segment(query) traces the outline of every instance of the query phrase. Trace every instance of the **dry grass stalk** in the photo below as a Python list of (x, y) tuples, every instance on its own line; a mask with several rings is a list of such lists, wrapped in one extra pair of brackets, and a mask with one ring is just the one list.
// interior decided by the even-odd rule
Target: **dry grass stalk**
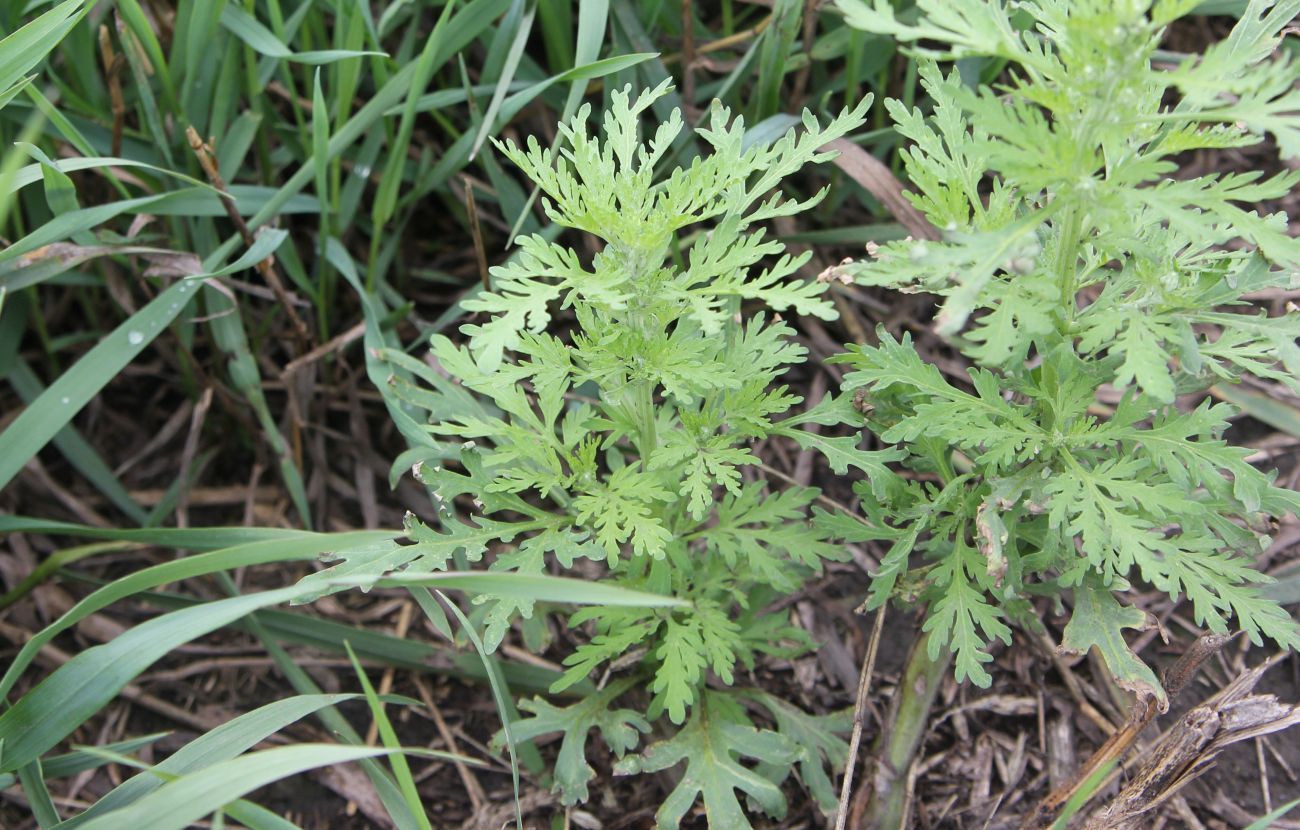
[(1279, 661), (1273, 659), (1243, 673), (1217, 694), (1190, 710), (1153, 748), (1131, 781), (1112, 802), (1095, 812), (1085, 826), (1085, 830), (1135, 830), (1149, 823), (1152, 811), (1176, 795), (1185, 786), (1207, 770), (1221, 751), (1231, 744), (1283, 730), (1300, 723), (1300, 704), (1284, 704), (1271, 694), (1253, 694), (1253, 690), (1265, 672)]
[[(1026, 815), (1020, 826), (1020, 830), (1041, 830), (1053, 824), (1053, 819), (1060, 810), (1100, 769), (1123, 756), (1133, 744), (1141, 732), (1157, 713), (1167, 708), (1167, 703), (1162, 707), (1154, 697), (1141, 697), (1134, 703), (1126, 723), (1105, 742), (1076, 772), (1066, 786), (1054, 790)], [(1227, 635), (1206, 634), (1193, 643), (1177, 662), (1164, 673), (1163, 684), (1169, 699), (1173, 698), (1190, 682), (1206, 659), (1218, 651), (1231, 637)]]
[[(244, 220), (232, 197), (228, 194), (226, 184), (218, 169), (212, 148), (192, 126), (187, 126), (186, 133), (189, 144), (209, 181), (220, 193), (219, 198), (229, 217), (246, 245), (252, 247), (256, 236)], [(294, 297), (287, 291), (276, 270), (274, 256), (268, 256), (257, 264), (257, 269), (274, 293), (299, 339), (305, 342), (311, 342), (311, 333), (294, 307)]]

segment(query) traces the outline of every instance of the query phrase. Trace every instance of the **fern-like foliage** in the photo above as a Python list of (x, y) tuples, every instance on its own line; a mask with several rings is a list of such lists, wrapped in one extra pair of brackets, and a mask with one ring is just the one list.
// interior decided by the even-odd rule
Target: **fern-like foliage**
[[(773, 815), (786, 808), (780, 786), (797, 766), (823, 806), (833, 806), (827, 770), (843, 762), (842, 719), (825, 722), (763, 699), (705, 690), (709, 678), (729, 686), (764, 653), (792, 657), (813, 645), (803, 631), (760, 609), (846, 555), (833, 525), (809, 522), (816, 490), (766, 484), (756, 443), (786, 435), (825, 455), (835, 470), (863, 469), (886, 491), (897, 476), (885, 466), (903, 454), (861, 450), (858, 438), (813, 435), (803, 425), (861, 424), (849, 401), (829, 399), (794, 416), (788, 412), (802, 400), (781, 384), (781, 376), (806, 355), (775, 311), (834, 318), (823, 283), (795, 276), (808, 256), (790, 257), (765, 232), (762, 222), (808, 208), (825, 195), (787, 202), (775, 187), (790, 173), (831, 156), (818, 149), (862, 124), (868, 101), (823, 126), (805, 115), (803, 128), (773, 142), (745, 144), (743, 123), (718, 106), (695, 136), (712, 151), (666, 174), (655, 170), (684, 129), (676, 114), (641, 140), (641, 116), (668, 88), (662, 85), (637, 97), (616, 90), (598, 134), (590, 132), (587, 108), (561, 130), (561, 150), (505, 142), (498, 149), (540, 187), (545, 212), (555, 224), (596, 236), (600, 247), (592, 257), (539, 235), (520, 238), (515, 257), (493, 271), (491, 288), (462, 303), (476, 318), (462, 328), (462, 340), (433, 337), (430, 366), (393, 353), (395, 395), (430, 414), (427, 431), (447, 452), (415, 469), (438, 503), (438, 527), (408, 520), (409, 545), (341, 552), (334, 568), (308, 578), (322, 591), (337, 590), (339, 575), (361, 584), (402, 568), (425, 571), (485, 558), (493, 571), (570, 573), (689, 601), (677, 609), (590, 606), (567, 616), (579, 642), (554, 693), (593, 676), (615, 678), (600, 694), (565, 708), (540, 700), (522, 705), (532, 716), (514, 727), (517, 737), (564, 733), (554, 785), (566, 805), (585, 799), (594, 771), (586, 756), (587, 734), (597, 729), (627, 770), (657, 771), (687, 759), (686, 775), (660, 812), (660, 826), (674, 827), (699, 799), (717, 827), (747, 827), (738, 792)], [(482, 596), (486, 646), (495, 649), (516, 621), (536, 613), (525, 598)], [(655, 721), (667, 738), (640, 755), (628, 754)], [(759, 769), (740, 764), (740, 756), (761, 761)], [(778, 730), (754, 725), (757, 712)]]
[[(1114, 3), (1107, 0), (919, 0), (920, 18), (905, 23), (886, 0), (838, 0), (849, 24), (918, 44), (929, 115), (893, 100), (886, 104), (909, 147), (902, 152), (915, 203), (943, 232), (942, 242), (898, 241), (846, 270), (862, 283), (933, 293), (943, 300), (936, 328), (976, 363), (968, 377), (952, 380), (921, 360), (906, 337), (850, 350), (846, 388), (858, 390), (872, 430), (907, 453), (905, 464), (940, 483), (911, 483), (902, 496), (878, 505), (881, 516), (906, 531), (886, 556), (869, 601), (880, 605), (905, 584), (930, 604), (926, 627), (955, 650), (957, 675), (987, 686), (988, 642), (1011, 636), (1005, 621), (1033, 594), (1074, 596), (1064, 646), (1078, 650), (1096, 647), (1122, 685), (1164, 699), (1156, 677), (1125, 644), (1123, 630), (1144, 625), (1144, 614), (1120, 600), (1137, 578), (1191, 604), (1196, 621), (1214, 631), (1243, 630), (1253, 639), (1300, 647), (1300, 627), (1252, 587), (1267, 580), (1250, 566), (1263, 543), (1263, 515), (1284, 513), (1297, 503), (1221, 438), (1231, 412), (1227, 406), (1179, 407), (1177, 397), (1250, 374), (1300, 390), (1300, 315), (1269, 318), (1242, 310), (1251, 291), (1295, 285), (1300, 242), (1286, 234), (1286, 216), (1261, 214), (1256, 205), (1288, 193), (1300, 180), (1300, 172), (1179, 176), (1179, 156), (1190, 150), (1246, 146), (1271, 138), (1285, 158), (1300, 156), (1300, 68), (1279, 43), (1300, 2), (1252, 0), (1227, 40), (1170, 65), (1155, 53), (1167, 25), (1197, 5), (1189, 0)], [(973, 85), (937, 62), (975, 56), (1000, 58), (1008, 64), (997, 87)], [(1096, 403), (1103, 385), (1123, 394), (1113, 411)]]

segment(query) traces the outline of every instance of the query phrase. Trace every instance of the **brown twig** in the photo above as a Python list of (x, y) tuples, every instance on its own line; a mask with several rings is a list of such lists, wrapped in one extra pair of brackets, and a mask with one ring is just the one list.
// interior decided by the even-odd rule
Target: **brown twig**
[(416, 675), (413, 680), (421, 699), (425, 704), (441, 737), (446, 745), (446, 749), (470, 799), (475, 814), (481, 811), (488, 800), (486, 793), (474, 773), (461, 759), (461, 750), (440, 711), (426, 682)]
[[(753, 27), (694, 47), (695, 57), (713, 52), (727, 49), (744, 43), (757, 37), (771, 24), (774, 18), (769, 14)], [(662, 60), (664, 65), (669, 65), (682, 61), (685, 57), (682, 52), (667, 54)], [(599, 83), (602, 79), (595, 79), (591, 85)]]
[(362, 321), (307, 353), (289, 362), (281, 371), (281, 380), (286, 380), (297, 371), (305, 366), (309, 365), (363, 337), (366, 323)]
[(1066, 663), (1056, 645), (1047, 632), (1043, 631), (1035, 635), (1035, 639), (1042, 645), (1044, 654), (1050, 659), (1079, 711), (1095, 725), (1108, 737), (1116, 733), (1117, 727), (1090, 702), (1084, 694), (1078, 678)]
[[(233, 197), (227, 193), (226, 185), (218, 169), (211, 146), (203, 140), (193, 126), (187, 126), (186, 133), (189, 143), (210, 183), (219, 191), (219, 198), (228, 216), (246, 245), (252, 247), (256, 238), (239, 212)], [(302, 341), (311, 342), (310, 331), (295, 309), (293, 299), (281, 280), (275, 266), (274, 255), (269, 255), (258, 263), (257, 268), (283, 308), (296, 334)]]
[[(815, 500), (869, 528), (875, 528), (868, 519), (862, 516), (858, 512), (847, 505), (825, 494), (819, 493), (815, 498)], [(759, 463), (756, 467), (766, 474), (780, 479), (796, 486), (802, 487), (808, 486), (792, 476), (780, 470), (765, 464)]]
[(847, 761), (839, 799), (835, 830), (845, 830), (849, 814), (849, 807), (857, 759), (865, 718), (868, 694), (883, 629), (883, 624), (887, 607), (887, 603), (878, 609), (858, 685)]
[(111, 156), (120, 157), (126, 109), (119, 75), (125, 62), (125, 55), (116, 54), (113, 48), (109, 28), (101, 23), (98, 32), (99, 43), (106, 83), (109, 91), (113, 121), (111, 151)]

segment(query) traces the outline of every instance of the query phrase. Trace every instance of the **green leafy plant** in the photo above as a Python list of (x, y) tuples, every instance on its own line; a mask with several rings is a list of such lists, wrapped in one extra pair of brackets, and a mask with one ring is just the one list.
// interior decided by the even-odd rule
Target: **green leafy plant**
[[(851, 25), (926, 45), (920, 77), (934, 105), (929, 117), (894, 100), (886, 105), (910, 147), (902, 152), (916, 205), (942, 232), (942, 241), (898, 240), (845, 270), (860, 283), (935, 294), (943, 301), (935, 328), (976, 365), (956, 381), (921, 359), (909, 339), (881, 331), (877, 344), (853, 348), (840, 360), (855, 370), (844, 379), (873, 433), (907, 453), (902, 465), (915, 473), (892, 501), (874, 500), (871, 486), (858, 487), (874, 520), (901, 529), (871, 587), (871, 607), (903, 594), (928, 603), (929, 660), (953, 651), (957, 677), (988, 686), (989, 641), (1011, 639), (1010, 620), (1037, 626), (1032, 597), (1071, 598), (1063, 647), (1080, 652), (1096, 647), (1120, 685), (1165, 702), (1158, 679), (1125, 642), (1124, 629), (1144, 627), (1146, 614), (1123, 600), (1135, 579), (1190, 602), (1195, 620), (1213, 631), (1244, 630), (1253, 641), (1300, 647), (1300, 627), (1254, 587), (1269, 580), (1252, 568), (1252, 557), (1268, 544), (1266, 517), (1294, 510), (1298, 497), (1246, 462), (1249, 452), (1222, 440), (1232, 408), (1186, 397), (1249, 374), (1300, 392), (1300, 314), (1273, 318), (1247, 311), (1250, 292), (1295, 285), (1300, 243), (1286, 234), (1286, 216), (1257, 209), (1300, 183), (1298, 172), (1193, 174), (1180, 170), (1181, 155), (1192, 150), (1251, 146), (1271, 138), (1284, 158), (1300, 155), (1300, 71), (1278, 44), (1300, 2), (1250, 2), (1228, 38), (1189, 58), (1156, 54), (1166, 27), (1197, 3), (1076, 1), (922, 0), (916, 23), (903, 22), (884, 1), (840, 0)], [(977, 56), (1006, 62), (997, 88), (972, 86), (935, 63)], [(1103, 389), (1115, 390), (1114, 406), (1100, 402)]]
[[(697, 135), (713, 152), (660, 178), (654, 169), (683, 129), (677, 112), (642, 142), (638, 124), (643, 112), (670, 89), (666, 83), (635, 98), (615, 91), (598, 139), (586, 129), (587, 108), (560, 130), (564, 150), (498, 145), (545, 193), (544, 211), (555, 224), (588, 232), (604, 243), (591, 259), (538, 235), (520, 237), (517, 257), (492, 271), (493, 289), (463, 303), (480, 321), (463, 326), (464, 344), (434, 336), (432, 356), (439, 370), (391, 352), (386, 357), (425, 383), (392, 380), (399, 397), (431, 413), (430, 434), (464, 443), (448, 462), (432, 451), (415, 469), (439, 505), (440, 530), (408, 517), (409, 544), (340, 552), (341, 563), (306, 580), (330, 591), (341, 577), (364, 584), (398, 569), (408, 578), (494, 553), (490, 569), (536, 575), (556, 568), (689, 602), (678, 608), (591, 607), (570, 615), (569, 626), (586, 631), (552, 692), (561, 692), (595, 673), (619, 676), (598, 694), (564, 708), (539, 700), (522, 704), (533, 716), (512, 726), (517, 736), (564, 733), (554, 778), (564, 804), (584, 799), (593, 771), (585, 757), (588, 734), (598, 730), (626, 773), (661, 770), (688, 759), (686, 773), (659, 812), (659, 824), (674, 827), (700, 796), (714, 827), (747, 826), (738, 792), (768, 813), (782, 815), (787, 805), (779, 785), (796, 765), (825, 809), (836, 803), (823, 766), (844, 761), (843, 718), (815, 718), (756, 692), (725, 691), (762, 654), (792, 656), (811, 646), (806, 633), (762, 608), (843, 555), (831, 522), (809, 523), (813, 488), (770, 489), (760, 472), (753, 443), (780, 435), (823, 453), (840, 473), (852, 465), (891, 478), (884, 465), (901, 453), (861, 451), (853, 437), (823, 437), (803, 430), (805, 423), (836, 424), (857, 419), (849, 401), (829, 397), (800, 414), (783, 417), (800, 399), (779, 383), (783, 372), (806, 357), (786, 324), (760, 308), (833, 319), (823, 282), (791, 279), (807, 258), (786, 256), (758, 223), (806, 209), (825, 195), (786, 201), (773, 188), (802, 165), (831, 157), (817, 149), (861, 124), (867, 101), (823, 127), (806, 115), (803, 132), (747, 147), (742, 122), (718, 105)], [(487, 647), (496, 648), (514, 621), (534, 615), (533, 602), (516, 597), (490, 598), (483, 620)], [(652, 727), (671, 734), (639, 755), (629, 754)], [(462, 497), (474, 500), (473, 522), (457, 518), (452, 504)], [(755, 711), (778, 728), (758, 726)]]

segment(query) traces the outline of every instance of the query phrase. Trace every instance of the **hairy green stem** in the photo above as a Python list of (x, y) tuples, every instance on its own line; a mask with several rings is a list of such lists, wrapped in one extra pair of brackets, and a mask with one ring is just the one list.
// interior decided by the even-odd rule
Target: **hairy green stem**
[(899, 687), (891, 702), (886, 722), (875, 747), (876, 762), (871, 786), (872, 792), (863, 821), (858, 826), (863, 830), (906, 830), (910, 803), (908, 777), (930, 723), (930, 712), (942, 678), (949, 670), (953, 653), (945, 647), (935, 660), (929, 657), (930, 634), (923, 634), (913, 643)]
[(651, 381), (642, 381), (637, 384), (636, 393), (636, 403), (640, 434), (638, 450), (644, 463), (658, 446), (657, 439), (657, 430), (656, 409), (654, 403), (655, 384)]
[(1079, 253), (1082, 230), (1082, 216), (1077, 206), (1071, 204), (1067, 209), (1061, 224), (1061, 234), (1056, 263), (1062, 311), (1061, 332), (1062, 336), (1068, 336), (1069, 326), (1073, 323), (1076, 307), (1075, 300)]

